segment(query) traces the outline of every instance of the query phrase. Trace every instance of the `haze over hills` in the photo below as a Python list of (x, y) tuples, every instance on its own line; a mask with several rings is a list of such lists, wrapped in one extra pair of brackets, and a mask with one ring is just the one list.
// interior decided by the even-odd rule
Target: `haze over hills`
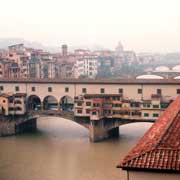
[(53, 51), (57, 50), (58, 52), (58, 47), (47, 47), (38, 42), (32, 41), (28, 41), (22, 38), (0, 38), (0, 48), (3, 49), (7, 49), (8, 47), (9, 46), (15, 44), (23, 43), (26, 47), (30, 47), (38, 49), (42, 49), (46, 50)]
[[(34, 41), (29, 41), (22, 38), (0, 38), (0, 49), (7, 49), (10, 45), (22, 43), (27, 47), (31, 47), (37, 49), (42, 49), (46, 51), (53, 52), (51, 53), (61, 52), (61, 44), (60, 42), (59, 47), (53, 46), (47, 46), (42, 44), (42, 43)], [(161, 56), (160, 61), (161, 62), (165, 63), (163, 64), (170, 63), (180, 63), (180, 52), (174, 52), (165, 54), (159, 53), (155, 53), (153, 54), (158, 54)], [(82, 48), (83, 49), (89, 49), (93, 51), (96, 50), (108, 50), (102, 46), (97, 44), (90, 44), (90, 45), (72, 46), (68, 46), (68, 50), (71, 52), (75, 50), (76, 49)]]
[[(29, 41), (22, 38), (0, 38), (0, 49), (7, 49), (8, 47), (9, 46), (15, 44), (23, 43), (26, 47), (30, 47), (38, 49), (42, 49), (52, 52), (57, 52), (61, 51), (61, 45), (63, 44), (59, 44), (59, 47), (53, 46), (47, 46), (42, 44), (42, 43), (34, 41)], [(94, 44), (90, 45), (86, 45), (76, 46), (72, 46), (68, 47), (69, 51), (73, 51), (75, 49), (81, 48), (85, 49), (98, 50), (104, 50), (105, 48), (97, 44)]]

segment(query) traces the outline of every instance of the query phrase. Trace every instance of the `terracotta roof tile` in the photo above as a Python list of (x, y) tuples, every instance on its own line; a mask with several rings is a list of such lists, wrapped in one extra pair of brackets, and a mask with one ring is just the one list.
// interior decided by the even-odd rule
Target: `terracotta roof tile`
[(4, 97), (7, 98), (12, 97), (12, 94), (10, 94), (2, 93), (1, 95), (0, 93), (0, 97)]
[(174, 102), (169, 106), (163, 114), (145, 134), (136, 145), (118, 166), (124, 169), (133, 169), (150, 170), (173, 171), (180, 171), (180, 96), (178, 96)]

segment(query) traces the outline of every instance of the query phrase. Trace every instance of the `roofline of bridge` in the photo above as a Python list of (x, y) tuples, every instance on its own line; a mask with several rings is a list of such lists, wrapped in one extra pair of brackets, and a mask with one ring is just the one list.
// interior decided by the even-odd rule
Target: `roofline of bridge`
[(180, 79), (59, 79), (55, 80), (49, 79), (0, 79), (0, 83), (24, 83), (28, 84), (30, 83), (47, 84), (47, 83), (54, 84), (166, 84), (180, 84)]

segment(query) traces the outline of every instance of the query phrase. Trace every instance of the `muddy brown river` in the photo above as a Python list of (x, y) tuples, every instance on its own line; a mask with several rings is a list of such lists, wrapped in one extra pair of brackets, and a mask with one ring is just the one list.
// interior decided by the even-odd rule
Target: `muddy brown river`
[(125, 125), (120, 127), (120, 137), (117, 139), (111, 139), (98, 143), (90, 143), (89, 141), (88, 130), (81, 126), (71, 121), (60, 118), (48, 117), (38, 119), (38, 131), (35, 133), (31, 133), (10, 137), (0, 138), (0, 180), (126, 180), (126, 172), (116, 168), (116, 166), (121, 158), (122, 159), (144, 133), (152, 124), (150, 123), (138, 123)]

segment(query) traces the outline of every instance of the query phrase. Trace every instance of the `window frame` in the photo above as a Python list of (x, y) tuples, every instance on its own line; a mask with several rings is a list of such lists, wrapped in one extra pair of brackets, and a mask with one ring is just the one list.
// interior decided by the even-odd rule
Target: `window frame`
[(53, 90), (53, 88), (52, 87), (48, 87), (48, 92), (52, 92)]
[(124, 89), (123, 88), (119, 88), (118, 91), (119, 94), (123, 94)]
[(162, 89), (157, 89), (156, 91), (158, 95), (162, 95)]
[(143, 92), (142, 88), (138, 88), (137, 92), (138, 94), (142, 94)]
[(32, 86), (31, 89), (32, 92), (35, 92), (36, 91), (36, 87), (34, 86)]
[(82, 93), (87, 93), (87, 88), (82, 88)]
[(15, 86), (15, 91), (18, 92), (20, 91), (20, 87), (19, 86)]
[(105, 92), (105, 88), (101, 88), (100, 91), (101, 94), (104, 94)]
[(69, 87), (65, 87), (65, 92), (68, 93), (69, 91)]

